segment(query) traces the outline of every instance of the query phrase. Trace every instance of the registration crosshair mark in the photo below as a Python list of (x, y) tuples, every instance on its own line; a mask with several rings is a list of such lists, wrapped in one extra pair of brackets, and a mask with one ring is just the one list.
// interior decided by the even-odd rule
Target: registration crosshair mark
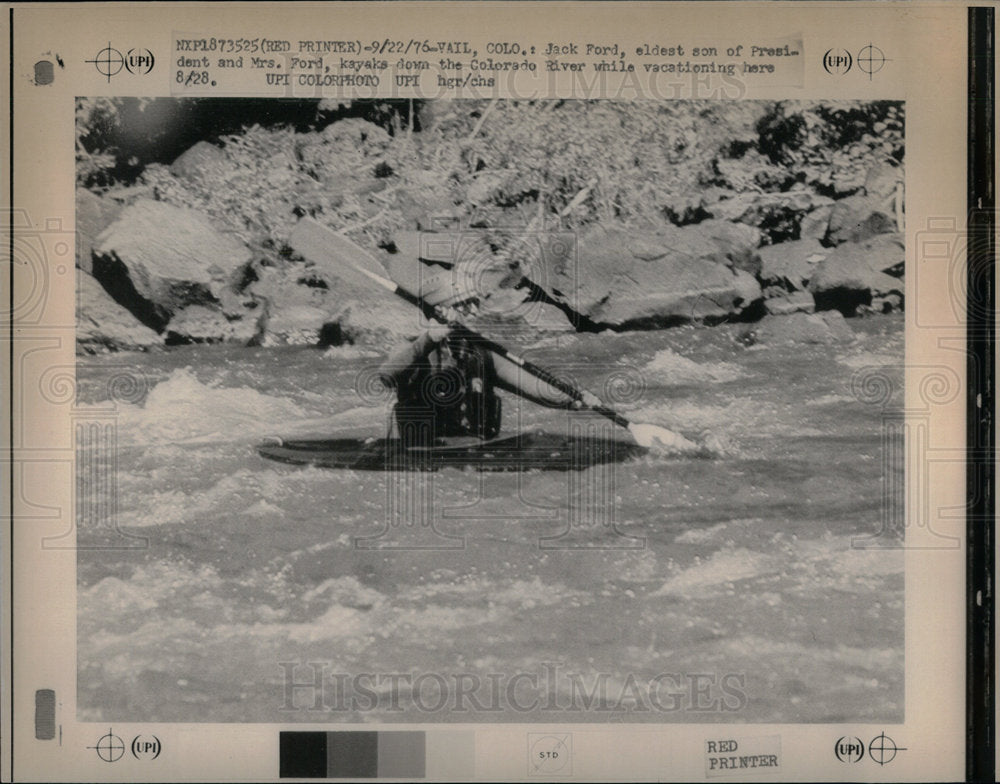
[(110, 726), (108, 732), (99, 739), (96, 745), (87, 747), (95, 750), (99, 758), (104, 761), (110, 763), (116, 762), (124, 755), (125, 749), (125, 745), (121, 738), (113, 733)]
[(96, 57), (85, 62), (94, 64), (97, 71), (106, 77), (109, 84), (113, 75), (117, 75), (121, 70), (124, 65), (125, 61), (124, 57), (121, 52), (111, 46), (110, 41), (107, 46), (98, 52)]
[(874, 74), (878, 72), (884, 67), (885, 63), (890, 61), (884, 54), (880, 48), (870, 43), (859, 51), (857, 60), (858, 66), (864, 73), (868, 74), (870, 82)]
[(895, 759), (897, 753), (907, 749), (904, 747), (898, 747), (892, 738), (885, 736), (884, 730), (880, 735), (875, 737), (871, 742), (868, 749), (870, 758), (881, 766), (883, 766), (891, 762)]

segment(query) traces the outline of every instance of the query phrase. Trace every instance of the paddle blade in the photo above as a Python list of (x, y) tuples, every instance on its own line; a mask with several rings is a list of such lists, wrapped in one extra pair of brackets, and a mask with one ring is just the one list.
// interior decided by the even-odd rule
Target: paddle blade
[(379, 298), (392, 298), (395, 287), (378, 259), (343, 235), (339, 235), (311, 218), (301, 219), (290, 235), (289, 246), (314, 265), (323, 276), (339, 279), (360, 292)]
[(655, 452), (666, 454), (699, 454), (703, 451), (702, 447), (679, 434), (666, 428), (650, 424), (630, 423), (628, 428), (638, 444)]

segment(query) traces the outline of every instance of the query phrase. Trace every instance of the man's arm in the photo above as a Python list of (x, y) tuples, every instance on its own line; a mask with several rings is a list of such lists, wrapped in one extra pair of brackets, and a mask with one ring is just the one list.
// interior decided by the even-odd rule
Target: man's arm
[(379, 370), (380, 379), (388, 386), (395, 387), (407, 370), (431, 353), (450, 333), (450, 329), (445, 323), (432, 326), (413, 339), (402, 342), (393, 348)]
[(398, 382), (410, 368), (430, 353), (436, 346), (438, 341), (434, 340), (427, 330), (412, 340), (401, 342), (392, 349), (386, 359), (379, 368), (379, 376), (383, 383), (390, 387), (396, 388)]
[(601, 401), (594, 395), (586, 391), (582, 391), (583, 401), (578, 401), (539, 378), (523, 370), (514, 362), (494, 352), (493, 357), (497, 383), (500, 388), (526, 398), (543, 406), (558, 408), (579, 408), (585, 406), (590, 407), (601, 405)]

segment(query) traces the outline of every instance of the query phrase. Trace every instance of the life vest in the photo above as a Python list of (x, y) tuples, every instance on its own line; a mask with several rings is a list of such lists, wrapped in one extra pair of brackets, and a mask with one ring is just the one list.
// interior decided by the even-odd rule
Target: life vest
[(440, 437), (473, 436), (483, 439), (492, 439), (499, 433), (501, 422), (501, 401), (495, 391), (495, 370), (492, 353), (464, 337), (449, 336), (402, 378), (399, 384), (396, 416), (401, 435), (407, 440), (423, 442)]

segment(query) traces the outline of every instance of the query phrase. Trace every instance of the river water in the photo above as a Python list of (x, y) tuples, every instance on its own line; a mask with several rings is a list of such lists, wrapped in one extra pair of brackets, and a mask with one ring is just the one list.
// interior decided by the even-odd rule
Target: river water
[[(614, 335), (580, 335), (514, 348), (614, 401), (633, 419), (669, 427), (706, 445), (708, 456), (658, 455), (588, 470), (487, 474), (449, 468), (433, 474), (390, 474), (283, 465), (260, 458), (252, 447), (265, 435), (384, 434), (388, 405), (371, 378), (380, 356), (356, 349), (183, 347), (160, 353), (113, 354), (78, 358), (78, 413), (113, 410), (114, 444), (80, 462), (111, 483), (80, 481), (78, 581), (78, 711), (83, 721), (365, 722), (370, 721), (559, 721), (892, 722), (903, 720), (903, 560), (898, 531), (884, 527), (883, 497), (900, 461), (886, 452), (882, 420), (902, 407), (903, 318), (851, 319), (852, 343), (752, 343), (739, 325)], [(598, 425), (592, 416), (543, 409), (505, 397), (505, 433), (530, 428), (561, 432)], [(98, 495), (111, 492), (118, 504), (101, 504)], [(880, 379), (876, 395), (864, 378)]]

